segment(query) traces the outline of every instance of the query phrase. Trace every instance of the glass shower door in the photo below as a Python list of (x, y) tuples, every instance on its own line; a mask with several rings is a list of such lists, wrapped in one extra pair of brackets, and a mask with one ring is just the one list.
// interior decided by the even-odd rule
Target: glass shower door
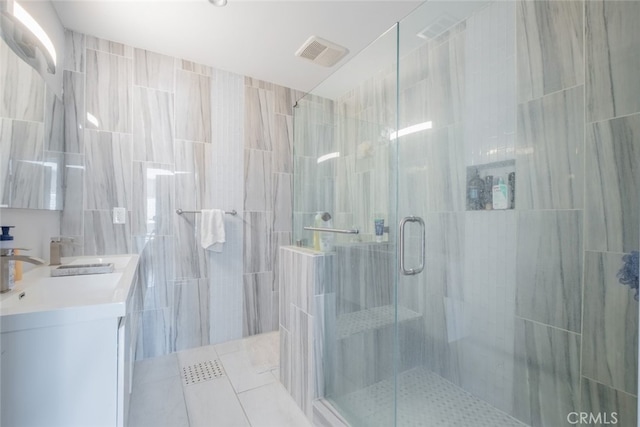
[[(639, 183), (640, 87), (635, 76), (640, 40), (636, 20), (640, 18), (640, 3), (604, 1), (520, 1), (467, 2), (427, 1), (399, 24), (398, 122), (398, 206), (399, 217), (423, 217), (426, 233), (426, 263), (421, 275), (398, 275), (397, 302), (397, 404), (395, 426), (506, 426), (637, 425), (638, 304), (624, 272), (639, 273), (630, 251), (638, 251)], [(420, 251), (416, 229), (411, 248), (408, 253), (419, 258)], [(399, 314), (406, 310), (419, 314), (418, 320), (404, 321)]]
[[(423, 274), (405, 275), (400, 267), (397, 295), (399, 313), (408, 309), (418, 317), (410, 322), (398, 318), (397, 426), (483, 426), (522, 425), (506, 411), (511, 405), (512, 392), (515, 300), (516, 215), (510, 197), (515, 192), (508, 185), (515, 172), (515, 63), (513, 53), (514, 36), (507, 34), (506, 16), (511, 12), (515, 19), (515, 4), (511, 2), (425, 2), (399, 25), (399, 133), (403, 135), (398, 140), (398, 209), (400, 217), (413, 216), (423, 218), (426, 238), (425, 265)], [(413, 263), (420, 264), (420, 233), (416, 229), (411, 234)], [(488, 38), (477, 37), (475, 33), (479, 20), (493, 26)], [(491, 195), (499, 181), (507, 188), (503, 202)]]
[[(312, 247), (314, 240), (328, 239), (332, 247), (331, 252), (317, 246), (328, 267), (324, 271), (327, 285), (322, 294), (315, 297), (317, 318), (323, 319), (323, 330), (315, 333), (324, 337), (321, 345), (323, 374), (317, 377), (317, 394), (329, 400), (352, 425), (383, 426), (393, 425), (395, 413), (394, 375), (395, 371), (395, 301), (397, 254), (396, 182), (395, 177), (396, 146), (391, 137), (396, 127), (397, 72), (397, 27), (393, 27), (342, 68), (298, 102), (294, 117), (294, 239), (304, 246)], [(335, 232), (321, 231), (328, 228)]]

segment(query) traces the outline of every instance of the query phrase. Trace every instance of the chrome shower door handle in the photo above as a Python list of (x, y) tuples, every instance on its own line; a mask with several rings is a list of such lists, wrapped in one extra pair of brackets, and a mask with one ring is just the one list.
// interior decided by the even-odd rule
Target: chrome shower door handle
[[(425, 264), (425, 223), (421, 217), (413, 216), (407, 216), (401, 220), (399, 227), (399, 234), (400, 238), (399, 247), (400, 270), (403, 275), (415, 275), (420, 273), (423, 271)], [(420, 265), (416, 268), (407, 269), (405, 263), (405, 225), (410, 222), (418, 222), (421, 227), (421, 250)]]

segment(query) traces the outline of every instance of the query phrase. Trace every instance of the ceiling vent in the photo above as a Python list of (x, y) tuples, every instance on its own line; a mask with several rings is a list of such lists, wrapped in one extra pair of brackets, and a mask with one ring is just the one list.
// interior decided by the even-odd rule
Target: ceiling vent
[(316, 36), (312, 36), (296, 51), (295, 55), (308, 60), (316, 64), (327, 67), (330, 67), (334, 65), (349, 52), (346, 48), (333, 43)]
[(452, 27), (459, 22), (459, 20), (451, 16), (445, 14), (441, 14), (434, 22), (430, 24), (425, 28), (417, 34), (417, 37), (427, 40), (432, 40), (436, 38)]

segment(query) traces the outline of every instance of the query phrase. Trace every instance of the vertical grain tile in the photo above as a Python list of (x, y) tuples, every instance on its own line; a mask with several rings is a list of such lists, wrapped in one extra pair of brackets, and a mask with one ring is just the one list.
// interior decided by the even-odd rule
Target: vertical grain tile
[(131, 174), (132, 166), (132, 152), (131, 135), (104, 132), (86, 131), (85, 136), (86, 141), (85, 154), (86, 158), (85, 189), (85, 207), (89, 210), (108, 210), (114, 207), (124, 207), (130, 210), (131, 204), (132, 178)]
[(584, 181), (584, 110), (583, 87), (578, 87), (549, 95), (543, 98), (518, 106), (517, 165), (516, 195), (519, 209), (580, 209), (583, 205)]
[(83, 232), (84, 238), (84, 255), (107, 255), (131, 253), (132, 249), (131, 243), (130, 214), (128, 211), (126, 224), (113, 224), (112, 212), (109, 210), (85, 210), (83, 224), (84, 228)]
[(83, 216), (84, 194), (83, 190), (85, 167), (84, 155), (72, 153), (65, 153), (63, 179), (65, 188), (63, 210), (61, 216), (61, 234), (65, 236), (81, 236), (83, 233)]
[(585, 177), (585, 250), (626, 252), (639, 249), (639, 230), (640, 214), (638, 205), (631, 195), (638, 194), (640, 183), (640, 146), (636, 143), (640, 137), (640, 115), (626, 117), (592, 124), (586, 127), (585, 167), (588, 172)]
[(640, 68), (640, 57), (637, 53), (640, 48), (640, 27), (636, 24), (640, 19), (640, 4), (636, 2), (587, 1), (585, 17), (586, 51), (586, 95), (587, 121), (596, 121), (640, 112), (640, 83), (637, 78), (636, 70)]
[(86, 129), (91, 129), (130, 133), (132, 130), (131, 115), (132, 101), (132, 59), (114, 55), (101, 51), (94, 50), (89, 48), (89, 37), (87, 41), (86, 78), (86, 116), (84, 121)]
[(273, 147), (272, 141), (273, 135), (275, 101), (273, 91), (251, 87), (245, 87), (245, 119), (244, 132), (245, 140), (244, 144), (245, 148), (271, 151)]
[(244, 192), (244, 211), (271, 211), (273, 208), (271, 161), (271, 153), (259, 150), (245, 149), (244, 168), (244, 181), (245, 185)]
[(625, 285), (620, 284), (616, 276), (623, 264), (622, 258), (623, 254), (613, 253), (585, 252), (584, 321), (582, 355), (582, 374), (600, 383), (635, 395), (637, 390), (638, 334), (638, 304), (634, 297), (634, 292)]
[(177, 351), (209, 344), (209, 330), (210, 326), (209, 315), (209, 287), (206, 279), (195, 279), (189, 280), (176, 281), (174, 289), (174, 299), (172, 319), (172, 337), (173, 347)]
[(175, 59), (172, 57), (141, 49), (136, 48), (134, 51), (134, 84), (144, 87), (169, 92), (173, 92), (174, 88)]
[(64, 70), (73, 71), (83, 73), (85, 70), (85, 35), (71, 30), (65, 30), (65, 47)]
[(63, 91), (64, 113), (64, 151), (74, 153), (84, 153), (84, 133), (85, 109), (85, 75), (80, 73), (68, 71), (65, 70), (63, 76), (64, 93)]
[(175, 124), (175, 135), (177, 139), (202, 142), (211, 142), (211, 77), (205, 76), (185, 71), (178, 70), (176, 76), (175, 113), (176, 111)]
[(515, 369), (514, 404), (513, 416), (532, 426), (563, 425), (568, 413), (579, 411), (580, 357), (580, 335), (563, 331), (517, 318), (516, 317), (515, 332), (516, 364)]
[[(582, 377), (581, 400), (581, 412), (585, 412), (597, 416), (600, 414), (602, 425), (611, 424), (633, 427), (637, 425), (637, 397), (611, 388), (596, 382), (586, 377)], [(571, 421), (576, 419), (574, 416)]]
[(150, 161), (160, 163), (173, 163), (173, 153), (174, 98), (172, 94), (165, 92), (138, 87), (134, 87), (133, 122), (134, 159), (140, 161)]
[(243, 295), (244, 303), (243, 326), (243, 336), (247, 336), (254, 335), (271, 331), (273, 326), (271, 321), (273, 317), (272, 306), (272, 289), (271, 291), (272, 275), (271, 271), (262, 273), (244, 274), (244, 291)]
[(583, 251), (582, 238), (582, 211), (524, 211), (519, 213), (517, 234), (518, 238), (517, 251), (516, 314), (521, 317), (577, 333), (581, 331), (582, 320), (581, 316), (582, 304), (582, 255)]
[(523, 103), (563, 89), (582, 84), (584, 80), (583, 29), (583, 15), (584, 1), (538, 1), (534, 2), (520, 1), (517, 4), (517, 17), (516, 26), (517, 30), (518, 94), (518, 102)]
[(271, 222), (272, 212), (246, 212), (244, 220), (244, 256), (244, 273), (253, 273), (271, 271), (272, 266), (271, 253), (271, 243), (272, 237)]

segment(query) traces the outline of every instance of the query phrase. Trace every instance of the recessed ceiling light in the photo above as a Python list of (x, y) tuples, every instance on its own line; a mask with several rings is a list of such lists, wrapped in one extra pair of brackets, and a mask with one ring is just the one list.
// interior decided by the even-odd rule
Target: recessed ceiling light
[(209, 0), (210, 3), (214, 5), (219, 7), (226, 6), (227, 2), (227, 0)]

